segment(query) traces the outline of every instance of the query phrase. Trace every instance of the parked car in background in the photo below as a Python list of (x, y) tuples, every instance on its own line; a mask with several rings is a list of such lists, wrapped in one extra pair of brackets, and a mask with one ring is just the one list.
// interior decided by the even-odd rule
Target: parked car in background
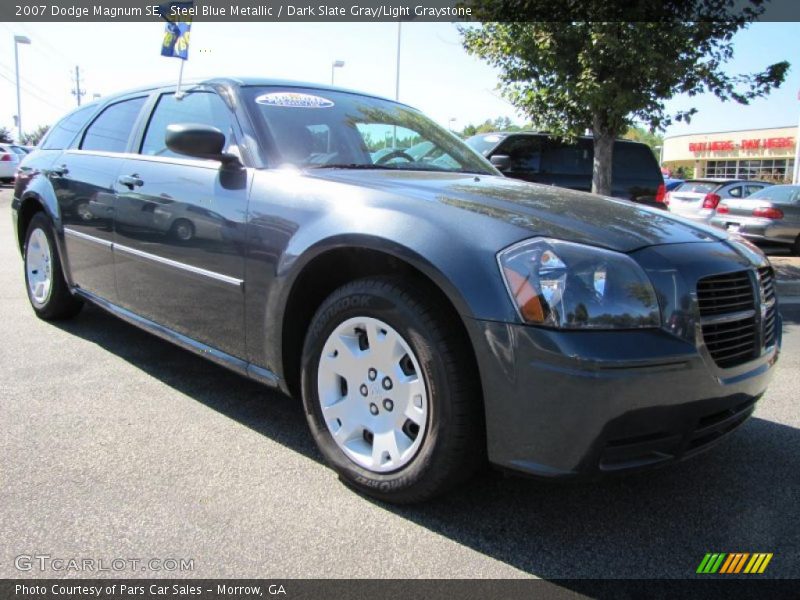
[(664, 178), (665, 189), (667, 193), (673, 190), (686, 181), (682, 179), (670, 178)]
[(28, 154), (32, 151), (33, 147), (28, 146), (16, 145), (10, 145), (11, 149), (16, 152), (20, 155), (23, 156)]
[(756, 243), (775, 244), (789, 247), (794, 255), (800, 256), (800, 185), (773, 185), (757, 192), (745, 199), (727, 199), (720, 203), (711, 224), (746, 238)]
[(23, 261), (25, 287), (33, 312), (43, 320), (70, 319), (88, 301), (143, 329), (302, 401), (312, 436), (325, 460), (351, 487), (388, 502), (423, 501), (465, 480), (486, 463), (550, 479), (589, 478), (664, 464), (692, 456), (717, 443), (748, 419), (771, 379), (780, 350), (782, 326), (776, 299), (759, 291), (772, 289), (773, 272), (764, 254), (727, 234), (634, 203), (504, 177), (483, 157), (415, 109), (393, 101), (326, 86), (273, 80), (223, 78), (187, 83), (177, 101), (174, 85), (140, 88), (81, 106), (54, 126), (19, 170), (11, 208)]
[(717, 179), (708, 178), (687, 180), (668, 193), (665, 201), (670, 211), (682, 217), (705, 223), (709, 223), (715, 214), (717, 207), (722, 200), (744, 198), (773, 184), (767, 182), (751, 180), (739, 180)]
[(14, 181), (15, 175), (22, 158), (18, 152), (14, 150), (11, 144), (0, 144), (0, 182), (6, 183), (10, 183)]
[[(545, 133), (525, 132), (491, 133), (476, 135), (466, 140), (467, 144), (485, 156), (506, 176), (527, 181), (558, 186), (587, 192), (591, 191), (594, 152), (592, 137), (584, 136), (571, 143), (561, 141)], [(614, 148), (611, 196), (659, 208), (664, 208), (665, 187), (663, 177), (655, 156), (650, 148), (642, 143), (625, 140), (616, 140)]]

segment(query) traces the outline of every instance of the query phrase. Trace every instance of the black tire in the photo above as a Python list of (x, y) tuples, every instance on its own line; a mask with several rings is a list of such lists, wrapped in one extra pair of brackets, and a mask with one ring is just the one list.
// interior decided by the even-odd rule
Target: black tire
[[(312, 434), (323, 456), (345, 483), (368, 495), (383, 501), (400, 504), (424, 501), (442, 493), (465, 480), (485, 464), (485, 430), (479, 378), (468, 340), (458, 324), (451, 308), (444, 306), (413, 279), (398, 276), (355, 280), (338, 289), (324, 301), (314, 316), (305, 340), (302, 359), (302, 393), (305, 410)], [(333, 438), (323, 418), (316, 382), (322, 351), (328, 337), (342, 322), (355, 317), (373, 317), (389, 325), (405, 339), (417, 357), (428, 394), (428, 422), (421, 445), (409, 463), (392, 472), (378, 472), (364, 468), (346, 455)]]
[(172, 235), (178, 240), (182, 242), (187, 242), (194, 238), (195, 232), (195, 228), (193, 224), (190, 220), (181, 218), (176, 220), (172, 225), (171, 228)]
[[(64, 277), (58, 252), (52, 231), (52, 225), (50, 220), (42, 211), (33, 216), (28, 226), (26, 233), (23, 256), (26, 290), (31, 306), (38, 317), (45, 320), (60, 320), (72, 318), (80, 312), (83, 302), (71, 293)], [(40, 229), (46, 237), (50, 247), (51, 257), (51, 286), (49, 294), (43, 303), (36, 302), (31, 293), (28, 278), (28, 270), (25, 262), (31, 236), (36, 229)]]
[(800, 256), (800, 236), (799, 234), (791, 248), (791, 254), (795, 256)]

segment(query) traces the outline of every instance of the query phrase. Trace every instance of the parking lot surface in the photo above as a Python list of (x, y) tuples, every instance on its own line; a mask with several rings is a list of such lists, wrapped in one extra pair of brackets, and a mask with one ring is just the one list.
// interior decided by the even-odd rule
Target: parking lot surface
[(193, 572), (121, 572), (116, 576), (223, 577), (391, 577), (395, 578), (504, 577), (692, 577), (705, 552), (771, 552), (775, 555), (763, 577), (800, 577), (800, 523), (797, 518), (800, 483), (800, 304), (784, 305), (784, 348), (774, 382), (748, 423), (716, 449), (684, 463), (644, 474), (586, 484), (551, 484), (488, 473), (448, 496), (422, 506), (395, 508), (352, 493), (322, 464), (308, 432), (300, 403), (238, 376), (122, 322), (91, 306), (72, 321), (52, 324), (37, 320), (27, 303), (20, 259), (10, 227), (10, 187), (0, 190), (0, 516), (0, 577), (105, 576), (115, 573), (19, 571), (15, 566), (16, 556), (38, 554), (64, 558), (176, 558), (193, 559)]

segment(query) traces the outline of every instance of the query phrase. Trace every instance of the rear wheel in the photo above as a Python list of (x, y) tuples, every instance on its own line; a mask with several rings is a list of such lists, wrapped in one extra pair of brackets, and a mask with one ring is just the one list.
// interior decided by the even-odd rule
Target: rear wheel
[(317, 311), (306, 339), (303, 356), (303, 400), (311, 430), (323, 455), (344, 481), (370, 495), (389, 502), (404, 503), (421, 501), (443, 492), (469, 476), (483, 461), (485, 446), (479, 387), (468, 343), (454, 323), (454, 316), (426, 294), (412, 291), (421, 289), (405, 278), (376, 278), (353, 281), (333, 293)]
[(71, 294), (64, 278), (49, 219), (41, 212), (33, 216), (27, 230), (24, 249), (25, 277), (29, 300), (37, 316), (46, 320), (54, 320), (70, 318), (76, 315), (82, 307), (82, 302)]
[(791, 249), (792, 254), (795, 256), (800, 256), (800, 234), (799, 234), (794, 243)]
[(174, 222), (172, 229), (173, 235), (180, 241), (184, 242), (189, 241), (194, 237), (195, 229), (191, 221), (184, 219), (179, 219)]

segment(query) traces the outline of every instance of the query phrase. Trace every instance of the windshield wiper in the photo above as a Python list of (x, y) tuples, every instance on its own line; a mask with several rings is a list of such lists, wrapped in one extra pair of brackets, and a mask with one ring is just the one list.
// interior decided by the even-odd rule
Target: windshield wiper
[(307, 165), (306, 168), (311, 169), (359, 169), (392, 170), (396, 170), (391, 167), (382, 165), (363, 163), (331, 163), (329, 164), (311, 165)]

